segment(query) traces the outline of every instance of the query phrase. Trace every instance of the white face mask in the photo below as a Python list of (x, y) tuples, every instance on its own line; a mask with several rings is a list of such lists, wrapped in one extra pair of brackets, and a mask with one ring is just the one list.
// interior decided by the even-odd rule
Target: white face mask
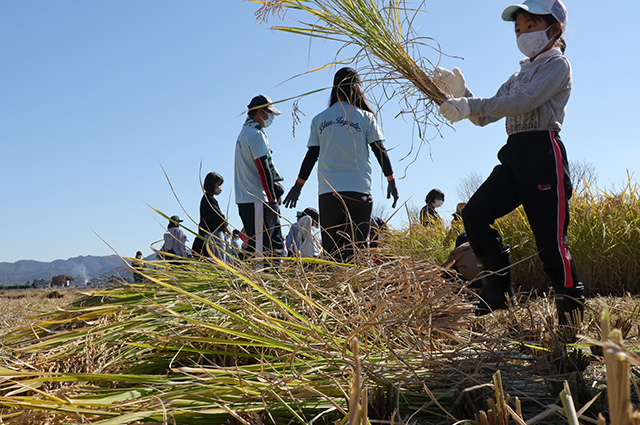
[(442, 200), (435, 200), (434, 204), (434, 208), (437, 208), (443, 205), (444, 201)]
[(264, 120), (263, 124), (263, 128), (265, 128), (269, 127), (272, 123), (274, 119), (275, 115), (271, 113), (268, 113), (268, 116), (266, 120)]
[(214, 190), (214, 194), (217, 195), (219, 195), (222, 191), (222, 189), (221, 184), (220, 186), (216, 186)]
[(545, 33), (551, 26), (544, 30), (520, 34), (517, 38), (517, 44), (520, 51), (526, 56), (531, 59), (537, 56), (547, 45), (550, 41)]

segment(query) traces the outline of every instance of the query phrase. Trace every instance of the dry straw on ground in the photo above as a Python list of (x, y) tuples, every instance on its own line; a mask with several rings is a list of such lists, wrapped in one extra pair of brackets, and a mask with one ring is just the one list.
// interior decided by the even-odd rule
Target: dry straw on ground
[[(520, 400), (520, 407), (509, 405), (525, 418), (531, 418), (555, 403), (565, 380), (569, 381), (576, 406), (582, 406), (594, 397), (583, 378), (586, 367), (597, 360), (565, 343), (555, 334), (553, 311), (546, 300), (537, 300), (482, 319), (471, 315), (472, 293), (460, 283), (444, 277), (443, 270), (430, 261), (386, 257), (384, 264), (374, 267), (345, 266), (318, 261), (288, 262), (276, 270), (257, 271), (243, 263), (234, 267), (218, 263), (190, 261), (177, 268), (162, 262), (146, 272), (148, 283), (97, 292), (81, 303), (50, 315), (4, 338), (5, 368), (1, 369), (2, 419), (5, 423), (44, 423), (42, 418), (115, 424), (157, 421), (161, 423), (222, 423), (233, 419), (239, 423), (306, 423), (317, 417), (316, 424), (347, 418), (357, 405), (360, 419), (406, 423), (450, 424), (492, 410), (491, 384), (497, 371), (502, 373), (503, 392)], [(638, 340), (637, 330), (632, 330), (627, 337)], [(585, 330), (594, 321), (589, 313)]]

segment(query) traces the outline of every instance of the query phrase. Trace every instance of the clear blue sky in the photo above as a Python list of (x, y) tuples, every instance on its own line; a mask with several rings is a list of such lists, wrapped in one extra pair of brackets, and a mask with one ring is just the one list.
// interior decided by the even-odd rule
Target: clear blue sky
[[(260, 92), (278, 101), (330, 85), (334, 69), (288, 80), (294, 76), (331, 61), (340, 45), (272, 31), (268, 27), (281, 21), (255, 22), (255, 4), (238, 0), (211, 1), (121, 0), (97, 1), (75, 0), (0, 1), (0, 178), (3, 222), (0, 241), (0, 263), (28, 259), (47, 261), (83, 255), (112, 255), (112, 248), (123, 256), (133, 256), (138, 249), (150, 255), (150, 245), (161, 238), (167, 223), (148, 207), (179, 215), (194, 229), (200, 197), (199, 172), (217, 171), (226, 178), (220, 201), (232, 225), (241, 226), (233, 196), (233, 150), (248, 101)], [(585, 1), (566, 0), (569, 15), (567, 56), (573, 65), (574, 86), (562, 134), (571, 161), (586, 161), (595, 167), (600, 188), (621, 187), (638, 167), (640, 149), (633, 123), (638, 121), (636, 86), (638, 34), (634, 20), (640, 13), (640, 3), (629, 0), (616, 2), (614, 8)], [(449, 217), (459, 200), (455, 191), (462, 177), (472, 172), (487, 176), (497, 161), (496, 154), (506, 139), (503, 121), (481, 128), (464, 121), (444, 130), (424, 147), (414, 164), (399, 160), (419, 143), (412, 124), (396, 117), (399, 106), (392, 100), (379, 113), (397, 178), (401, 201), (413, 208), (421, 207), (427, 191), (436, 186), (447, 194), (440, 216)], [(441, 57), (426, 48), (421, 53), (449, 68), (460, 67), (475, 95), (489, 97), (518, 67), (519, 58), (512, 24), (501, 21), (500, 14), (511, 1), (427, 0), (426, 10), (415, 23), (421, 36), (436, 38), (444, 52), (464, 59)], [(298, 105), (305, 115), (292, 137), (292, 101), (278, 104), (283, 113), (268, 130), (276, 164), (290, 188), (306, 150), (310, 119), (327, 106), (328, 91), (303, 98)], [(391, 212), (391, 203), (385, 199), (383, 177), (374, 161), (374, 209)], [(315, 177), (306, 184), (298, 206), (314, 206), (318, 203)], [(397, 228), (407, 221), (406, 210), (400, 210), (391, 222)], [(284, 210), (285, 219), (293, 219), (296, 210)], [(175, 200), (163, 167), (179, 200)]]

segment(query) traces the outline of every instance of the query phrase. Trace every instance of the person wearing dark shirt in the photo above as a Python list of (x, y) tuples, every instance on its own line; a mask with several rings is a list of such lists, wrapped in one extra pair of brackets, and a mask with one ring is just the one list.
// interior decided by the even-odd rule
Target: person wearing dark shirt
[(141, 251), (137, 251), (134, 262), (133, 260), (132, 262), (132, 266), (134, 270), (133, 275), (133, 279), (134, 283), (139, 283), (143, 282), (144, 277), (143, 276), (140, 272), (142, 269), (143, 271), (145, 267), (143, 261), (143, 255)]
[(445, 195), (441, 190), (433, 188), (427, 195), (425, 199), (426, 205), (421, 209), (420, 214), (420, 221), (423, 226), (428, 227), (434, 225), (442, 226), (442, 221), (439, 215), (435, 209), (439, 207), (444, 203)]
[(201, 200), (200, 205), (199, 237), (196, 238), (192, 247), (192, 251), (203, 256), (208, 256), (205, 241), (210, 241), (212, 250), (219, 258), (224, 259), (226, 250), (225, 246), (224, 237), (225, 233), (230, 234), (227, 222), (224, 215), (221, 210), (215, 196), (221, 193), (224, 180), (222, 176), (215, 172), (211, 172), (206, 175), (203, 186), (205, 192)]

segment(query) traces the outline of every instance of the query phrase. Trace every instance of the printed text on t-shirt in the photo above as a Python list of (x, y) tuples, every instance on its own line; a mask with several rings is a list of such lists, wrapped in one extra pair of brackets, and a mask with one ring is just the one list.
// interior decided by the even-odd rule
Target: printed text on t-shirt
[(321, 122), (318, 130), (321, 135), (323, 130), (328, 127), (332, 125), (336, 124), (342, 127), (346, 125), (350, 126), (352, 128), (358, 132), (362, 131), (359, 123), (355, 123), (345, 119), (344, 117), (338, 117), (334, 120), (326, 121)]

